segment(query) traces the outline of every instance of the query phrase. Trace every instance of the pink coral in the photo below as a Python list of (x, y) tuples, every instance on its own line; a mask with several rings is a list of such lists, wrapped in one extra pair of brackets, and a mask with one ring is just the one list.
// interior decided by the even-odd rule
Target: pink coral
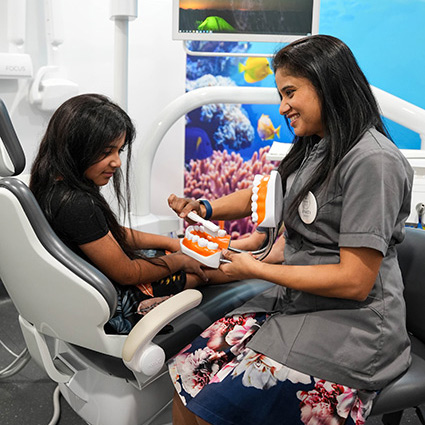
[[(269, 146), (260, 149), (259, 153), (255, 151), (250, 160), (244, 161), (240, 154), (233, 152), (230, 154), (226, 151), (214, 151), (212, 156), (206, 159), (190, 161), (190, 170), (185, 172), (185, 183), (184, 196), (196, 199), (201, 198), (212, 200), (250, 186), (256, 174), (269, 174), (276, 166), (265, 158), (270, 148)], [(228, 233), (234, 239), (250, 233), (256, 228), (250, 217), (225, 223), (225, 228)]]

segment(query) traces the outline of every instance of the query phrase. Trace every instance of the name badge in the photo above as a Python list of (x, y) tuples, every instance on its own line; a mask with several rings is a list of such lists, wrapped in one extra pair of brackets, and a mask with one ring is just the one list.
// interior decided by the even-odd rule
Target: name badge
[(306, 224), (311, 224), (315, 220), (317, 213), (317, 204), (316, 199), (312, 192), (308, 192), (308, 193), (303, 200), (299, 206), (298, 210), (301, 220)]

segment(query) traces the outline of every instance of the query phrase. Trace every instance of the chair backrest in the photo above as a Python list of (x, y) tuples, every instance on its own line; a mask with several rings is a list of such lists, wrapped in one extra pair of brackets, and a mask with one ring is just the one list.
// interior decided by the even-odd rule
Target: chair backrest
[(406, 302), (407, 314), (407, 329), (417, 338), (425, 343), (425, 230), (413, 228), (406, 228), (406, 236), (403, 242), (397, 246), (398, 257), (405, 287), (404, 296)]
[[(117, 294), (112, 284), (106, 276), (74, 253), (54, 233), (32, 193), (24, 183), (16, 178), (7, 177), (0, 180), (0, 277), (20, 316), (33, 325), (41, 333), (87, 348), (120, 357), (125, 338), (115, 335), (106, 335), (103, 327), (115, 311), (117, 303)], [(15, 174), (22, 170), (26, 162), (22, 160), (23, 152), (15, 133), (6, 109), (1, 101), (0, 114), (0, 145), (4, 151), (13, 152), (9, 157), (9, 163), (5, 169), (0, 168), (0, 176)], [(19, 148), (11, 149), (17, 143)]]
[(0, 98), (0, 176), (4, 177), (16, 175), (20, 174), (25, 168), (25, 157), (24, 153), (13, 126), (11, 120), (4, 102)]

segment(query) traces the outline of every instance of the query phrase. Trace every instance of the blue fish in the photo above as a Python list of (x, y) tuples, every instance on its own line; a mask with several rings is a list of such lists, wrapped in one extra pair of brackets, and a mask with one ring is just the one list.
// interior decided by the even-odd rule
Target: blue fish
[(211, 141), (208, 135), (203, 129), (196, 127), (186, 127), (185, 144), (185, 163), (188, 164), (191, 159), (204, 159), (209, 157), (213, 154), (213, 150), (212, 146)]

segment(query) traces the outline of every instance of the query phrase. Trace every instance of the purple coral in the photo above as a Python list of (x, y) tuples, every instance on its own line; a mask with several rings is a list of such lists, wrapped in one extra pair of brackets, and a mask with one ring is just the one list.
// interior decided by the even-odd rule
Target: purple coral
[[(275, 167), (273, 163), (266, 159), (266, 155), (270, 148), (266, 146), (253, 154), (250, 160), (244, 162), (240, 154), (233, 152), (230, 155), (226, 150), (222, 151), (214, 151), (212, 156), (208, 158), (200, 160), (190, 160), (189, 169), (185, 171), (185, 183), (184, 196), (196, 199), (201, 198), (212, 200), (245, 188), (250, 186), (256, 174), (269, 174)], [(246, 218), (225, 223), (225, 228), (227, 232), (234, 239), (251, 233), (256, 228), (250, 217)]]

